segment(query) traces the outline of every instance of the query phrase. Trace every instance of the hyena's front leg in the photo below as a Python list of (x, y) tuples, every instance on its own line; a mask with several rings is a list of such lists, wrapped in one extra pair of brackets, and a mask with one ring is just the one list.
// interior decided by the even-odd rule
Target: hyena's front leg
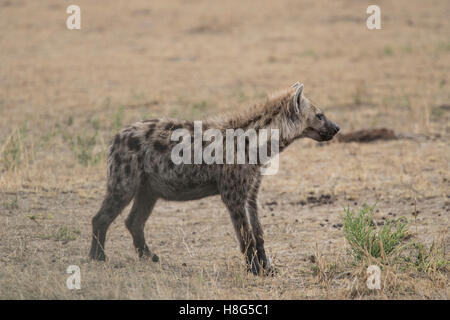
[(241, 251), (245, 256), (247, 265), (252, 273), (256, 275), (260, 274), (259, 264), (252, 263), (256, 256), (256, 250), (253, 238), (246, 215), (245, 206), (245, 199), (242, 194), (240, 194), (235, 191), (222, 193), (222, 199), (228, 210), (234, 227), (237, 238), (239, 242)]
[(253, 187), (250, 191), (247, 201), (247, 210), (254, 239), (255, 239), (256, 254), (256, 258), (251, 262), (258, 265), (258, 269), (262, 271), (266, 275), (273, 275), (274, 271), (273, 266), (271, 266), (266, 256), (264, 246), (263, 230), (259, 221), (258, 215), (258, 211), (257, 196), (260, 182), (259, 178), (255, 183)]

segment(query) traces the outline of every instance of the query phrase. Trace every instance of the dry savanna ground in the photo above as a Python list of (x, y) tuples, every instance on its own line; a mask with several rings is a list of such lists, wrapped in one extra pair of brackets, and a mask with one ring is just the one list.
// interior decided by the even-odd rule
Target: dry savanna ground
[[(342, 226), (343, 207), (360, 208), (363, 203), (376, 204), (375, 222), (381, 223), (388, 217), (407, 217), (412, 238), (429, 246), (435, 244), (448, 262), (450, 195), (450, 77), (450, 1), (376, 1), (381, 8), (382, 30), (367, 30), (365, 22), (368, 2), (352, 0), (328, 1), (226, 1), (112, 1), (0, 0), (0, 299), (92, 299), (103, 298), (172, 299), (240, 298), (283, 299), (340, 299), (449, 299), (449, 276), (447, 268), (421, 270), (389, 264), (382, 266), (381, 290), (366, 289), (366, 263), (356, 263), (348, 254)], [(229, 217), (218, 197), (183, 203), (158, 201), (145, 229), (148, 245), (161, 257), (158, 263), (138, 260), (123, 222), (129, 208), (110, 226), (105, 247), (109, 260), (103, 264), (88, 260), (92, 219), (104, 195), (106, 174), (105, 151), (114, 133), (122, 126), (146, 118), (166, 116), (197, 120), (225, 110), (240, 110), (265, 99), (265, 95), (293, 84), (297, 79), (305, 84), (305, 91), (345, 133), (358, 129), (386, 127), (395, 131), (401, 139), (368, 143), (342, 143), (335, 141), (324, 144), (304, 140), (294, 143), (281, 156), (279, 174), (264, 179), (260, 196), (261, 216), (268, 251), (279, 271), (275, 277), (256, 277), (246, 273)], [(65, 25), (67, 5), (74, 3), (81, 7), (81, 30), (68, 30)], [(81, 290), (66, 289), (67, 266), (78, 265), (81, 269)]]

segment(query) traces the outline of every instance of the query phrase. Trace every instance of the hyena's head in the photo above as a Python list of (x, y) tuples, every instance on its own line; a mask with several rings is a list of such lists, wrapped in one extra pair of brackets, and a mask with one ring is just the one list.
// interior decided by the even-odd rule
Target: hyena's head
[(298, 123), (299, 133), (298, 138), (307, 137), (319, 141), (326, 141), (331, 140), (340, 129), (337, 124), (328, 119), (318, 107), (313, 104), (310, 100), (303, 96), (303, 84), (297, 83), (292, 86), (295, 89), (295, 93), (293, 94), (290, 107), (293, 111), (294, 117), (298, 117), (294, 121)]

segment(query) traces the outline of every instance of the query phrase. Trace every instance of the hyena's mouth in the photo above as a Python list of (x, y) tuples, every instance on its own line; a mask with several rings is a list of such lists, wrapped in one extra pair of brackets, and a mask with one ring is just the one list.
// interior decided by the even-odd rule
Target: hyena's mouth
[(316, 131), (320, 137), (320, 141), (327, 141), (331, 140), (335, 136), (338, 131), (328, 131), (322, 132), (318, 131), (318, 132)]
[(334, 136), (334, 134), (330, 134), (326, 133), (328, 134), (320, 134), (321, 140), (322, 141), (327, 141), (331, 140)]

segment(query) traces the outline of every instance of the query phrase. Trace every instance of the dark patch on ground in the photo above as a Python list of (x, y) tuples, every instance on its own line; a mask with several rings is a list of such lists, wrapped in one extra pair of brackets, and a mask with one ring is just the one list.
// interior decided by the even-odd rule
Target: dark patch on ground
[(334, 203), (336, 201), (336, 197), (332, 195), (328, 194), (323, 194), (319, 196), (317, 196), (311, 195), (306, 198), (306, 200), (302, 200), (295, 202), (291, 202), (292, 205), (299, 205), (303, 206), (308, 205), (315, 206), (326, 205)]
[(344, 134), (338, 134), (337, 137), (338, 141), (347, 143), (350, 142), (356, 142), (365, 143), (374, 141), (379, 140), (394, 140), (398, 138), (394, 131), (386, 128), (379, 128), (377, 129), (366, 129), (352, 132)]

